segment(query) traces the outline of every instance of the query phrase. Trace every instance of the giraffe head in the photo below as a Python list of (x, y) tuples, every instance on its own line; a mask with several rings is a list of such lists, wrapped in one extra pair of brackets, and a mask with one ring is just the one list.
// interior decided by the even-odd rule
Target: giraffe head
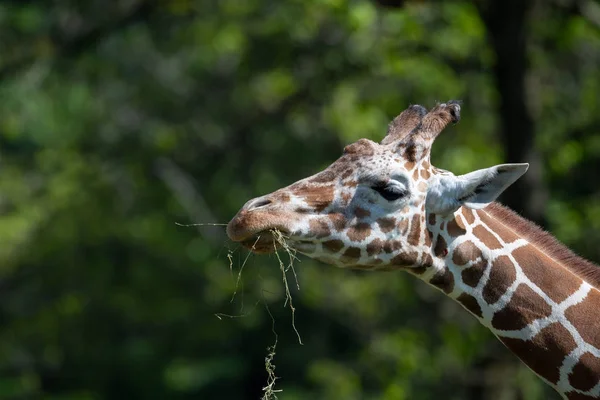
[(231, 239), (260, 254), (275, 250), (271, 230), (278, 229), (284, 234), (290, 247), (313, 258), (338, 266), (378, 270), (423, 268), (431, 265), (444, 249), (434, 249), (428, 225), (431, 215), (450, 216), (461, 207), (482, 208), (491, 202), (527, 170), (528, 164), (504, 164), (458, 176), (430, 165), (430, 151), (434, 140), (447, 125), (460, 120), (460, 104), (454, 100), (438, 105), (429, 111), (418, 105), (411, 106), (394, 119), (389, 125), (387, 134), (380, 144), (364, 139), (346, 146), (342, 156), (323, 171), (270, 194), (248, 201), (228, 225), (227, 232)]

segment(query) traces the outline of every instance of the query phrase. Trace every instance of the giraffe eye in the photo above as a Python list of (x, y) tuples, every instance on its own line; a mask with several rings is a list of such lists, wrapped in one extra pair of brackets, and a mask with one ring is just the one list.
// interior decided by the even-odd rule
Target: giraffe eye
[(391, 185), (384, 183), (380, 184), (377, 184), (371, 187), (375, 191), (381, 195), (385, 200), (392, 201), (397, 200), (407, 195), (409, 193), (406, 189), (399, 187), (395, 185)]

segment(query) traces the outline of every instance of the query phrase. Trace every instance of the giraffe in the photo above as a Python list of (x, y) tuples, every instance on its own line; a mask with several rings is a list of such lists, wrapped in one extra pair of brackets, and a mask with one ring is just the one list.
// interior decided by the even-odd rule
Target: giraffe
[(459, 303), (485, 326), (509, 349), (566, 400), (600, 399), (600, 268), (576, 255), (546, 232), (494, 200), (528, 170), (528, 164), (503, 164), (457, 176), (430, 164), (430, 151), (434, 140), (447, 125), (460, 121), (460, 104), (456, 100), (437, 105), (429, 111), (420, 105), (411, 105), (389, 124), (387, 134), (379, 144), (364, 138), (345, 147), (342, 156), (323, 171), (267, 195), (248, 201), (227, 225), (228, 237), (256, 253), (267, 253), (274, 250), (274, 239), (271, 230), (278, 229), (286, 235), (288, 244), (299, 252), (328, 264), (373, 271), (405, 270), (442, 292)]

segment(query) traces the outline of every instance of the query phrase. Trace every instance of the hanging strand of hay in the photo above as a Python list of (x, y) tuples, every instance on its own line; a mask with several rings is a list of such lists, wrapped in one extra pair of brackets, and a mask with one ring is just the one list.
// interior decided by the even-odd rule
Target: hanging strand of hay
[[(293, 264), (293, 260), (298, 260), (295, 255), (295, 251), (289, 247), (282, 233), (277, 230), (273, 230), (275, 253), (279, 262), (285, 288), (286, 298), (284, 307), (289, 303), (292, 314), (292, 326), (297, 335), (300, 344), (303, 344), (299, 333), (295, 325), (295, 309), (293, 305), (286, 274), (289, 269), (292, 269), (297, 289), (300, 290), (300, 288), (295, 270)], [(262, 301), (272, 321), (272, 331), (275, 337), (274, 343), (267, 347), (267, 354), (265, 357), (265, 369), (267, 373), (267, 383), (262, 389), (264, 393), (261, 400), (278, 400), (276, 393), (282, 392), (282, 389), (275, 389), (275, 385), (278, 378), (275, 374), (276, 367), (273, 361), (276, 354), (276, 349), (278, 341), (278, 335), (275, 330), (275, 320), (266, 302), (263, 297)], [(230, 302), (234, 302), (239, 286), (243, 270), (249, 258), (252, 253), (250, 251), (245, 258), (238, 272), (233, 294)], [(287, 252), (289, 259), (289, 263), (286, 268), (277, 251), (277, 243)], [(243, 297), (242, 299), (242, 308), (239, 315), (232, 315), (221, 313), (216, 313), (215, 316), (220, 319), (224, 317), (233, 319), (247, 316), (249, 314), (243, 313)], [(230, 273), (233, 279), (233, 252), (230, 248), (228, 252), (227, 257), (229, 264)], [(223, 226), (227, 224), (208, 223), (204, 224), (185, 224), (175, 223), (180, 226)], [(254, 249), (260, 239), (259, 235), (251, 248)], [(252, 313), (258, 303), (258, 301), (251, 311)]]
[(277, 230), (273, 230), (273, 235), (276, 242), (281, 245), (281, 247), (285, 250), (288, 255), (289, 259), (289, 265), (285, 270), (285, 274), (290, 268), (292, 270), (298, 291), (300, 288), (293, 262), (296, 261), (301, 262), (296, 256), (296, 250), (291, 248), (287, 242), (285, 236), (281, 232)]
[[(237, 279), (235, 285), (234, 292), (230, 301), (231, 304), (234, 301), (239, 285), (242, 273), (248, 259), (252, 253), (253, 252), (249, 252), (241, 266), (237, 276)], [(232, 266), (233, 262), (231, 256), (230, 258), (231, 253), (228, 253), (228, 258), (230, 262), (230, 271), (232, 270)], [(252, 246), (253, 250), (260, 239), (259, 235)], [(243, 308), (243, 304), (242, 302), (242, 306)]]
[[(272, 331), (275, 337), (274, 343), (270, 346), (267, 347), (267, 354), (265, 357), (265, 369), (267, 373), (267, 380), (266, 385), (261, 389), (264, 393), (261, 400), (278, 400), (276, 393), (282, 392), (282, 389), (275, 389), (276, 380), (279, 379), (275, 374), (276, 367), (273, 361), (276, 354), (276, 349), (278, 341), (278, 335), (275, 330), (275, 320), (263, 296), (263, 298), (256, 303), (250, 312), (252, 313), (260, 301), (262, 302), (272, 321)], [(246, 317), (249, 313), (243, 313), (243, 308), (239, 315), (234, 315), (222, 313), (213, 314), (219, 319), (228, 318), (232, 319)], [(234, 299), (238, 288), (244, 266), (248, 260), (248, 256), (247, 256), (241, 266), (237, 278), (233, 296), (231, 302)], [(230, 272), (232, 273), (233, 269), (233, 253), (230, 249), (226, 257), (229, 261)], [(255, 246), (259, 239), (258, 237), (252, 248)]]
[(230, 249), (229, 249), (227, 254), (227, 258), (229, 262), (229, 268), (231, 277), (233, 280), (233, 251)]
[[(295, 325), (295, 309), (290, 289), (287, 278), (287, 273), (291, 268), (298, 291), (300, 287), (294, 265), (294, 261), (299, 261), (296, 255), (296, 251), (289, 246), (284, 235), (279, 230), (273, 229), (271, 233), (273, 237), (273, 244), (276, 256), (279, 263), (285, 290), (285, 298), (284, 307), (289, 305), (292, 316), (292, 326), (298, 338), (299, 344), (303, 345), (300, 334)], [(278, 400), (276, 393), (282, 392), (282, 389), (275, 389), (276, 381), (280, 378), (275, 375), (276, 367), (274, 363), (278, 341), (278, 336), (275, 330), (275, 320), (263, 297), (262, 301), (272, 321), (272, 331), (275, 337), (274, 343), (267, 347), (267, 353), (265, 357), (265, 369), (267, 373), (267, 380), (266, 385), (262, 389), (264, 393), (261, 400)], [(234, 301), (240, 284), (242, 272), (251, 254), (251, 251), (245, 258), (238, 272), (233, 295), (230, 302)], [(240, 315), (232, 315), (221, 313), (214, 314), (218, 318), (237, 318), (244, 317), (249, 314), (244, 313), (242, 308)], [(278, 246), (287, 253), (289, 259), (287, 267), (278, 252)], [(230, 249), (227, 255), (230, 272), (233, 278), (233, 259), (232, 252)], [(260, 239), (259, 235), (251, 248), (253, 249)]]
[[(273, 229), (272, 233), (274, 240), (273, 244), (275, 249), (275, 253), (279, 263), (282, 274), (282, 279), (284, 284), (286, 299), (284, 304), (284, 308), (288, 304), (292, 315), (292, 326), (298, 338), (299, 344), (303, 345), (301, 337), (295, 325), (295, 309), (289, 287), (286, 272), (290, 269), (292, 269), (296, 283), (297, 289), (300, 290), (299, 285), (293, 264), (294, 260), (298, 260), (293, 249), (289, 247), (283, 234), (279, 230)], [(277, 243), (287, 252), (289, 259), (289, 263), (287, 269), (277, 251)]]
[(276, 393), (282, 392), (282, 389), (275, 389), (275, 383), (278, 378), (275, 374), (276, 367), (273, 362), (274, 358), (276, 354), (276, 348), (278, 341), (278, 336), (275, 330), (275, 320), (268, 307), (265, 301), (264, 305), (272, 321), (272, 331), (275, 337), (273, 345), (267, 347), (267, 354), (265, 358), (265, 368), (268, 375), (267, 382), (266, 386), (262, 388), (264, 394), (261, 400), (278, 400)]

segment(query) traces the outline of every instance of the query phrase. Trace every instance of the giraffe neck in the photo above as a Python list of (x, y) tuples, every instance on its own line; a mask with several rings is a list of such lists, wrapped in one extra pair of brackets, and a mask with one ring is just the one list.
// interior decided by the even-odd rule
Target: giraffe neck
[[(564, 396), (569, 399), (600, 398), (600, 292), (596, 286), (583, 279), (580, 266), (573, 266), (568, 263), (587, 263), (562, 247), (557, 251), (549, 251), (548, 245), (563, 246), (552, 239), (531, 237), (522, 227), (532, 224), (498, 205), (492, 205), (482, 210), (459, 209), (452, 217), (446, 219), (433, 215), (428, 215), (428, 228), (432, 236), (434, 262), (432, 266), (421, 271), (420, 278), (443, 291), (461, 304), (474, 315), (526, 364)], [(560, 251), (567, 253), (568, 257), (556, 257)]]

